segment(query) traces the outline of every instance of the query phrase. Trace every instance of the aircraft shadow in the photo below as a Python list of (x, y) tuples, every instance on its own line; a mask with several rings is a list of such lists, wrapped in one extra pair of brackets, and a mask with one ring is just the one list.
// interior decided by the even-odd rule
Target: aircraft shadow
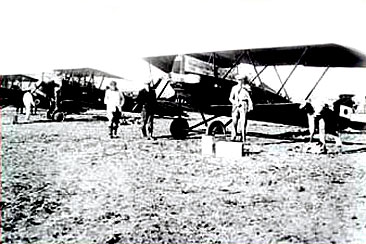
[(341, 153), (344, 154), (350, 154), (361, 153), (366, 152), (366, 147), (362, 148), (347, 150), (345, 150)]
[[(280, 142), (270, 143), (263, 143), (266, 144), (279, 144), (288, 143), (307, 142), (308, 140), (308, 138), (297, 138), (295, 137), (306, 136), (309, 134), (307, 131), (300, 131), (298, 132), (288, 132), (276, 134), (272, 134), (256, 132), (248, 132), (248, 136), (262, 138), (270, 139), (281, 140)], [(282, 141), (285, 140), (287, 141)]]
[[(309, 138), (307, 136), (309, 135), (308, 131), (300, 131), (296, 132), (287, 132), (276, 134), (272, 134), (256, 132), (248, 132), (248, 136), (268, 139), (279, 140), (275, 142), (270, 142), (260, 143), (263, 145), (285, 144), (294, 143), (304, 143), (308, 142)], [(201, 130), (195, 130), (197, 131), (190, 132), (186, 139), (201, 139), (202, 135), (204, 134), (204, 130), (200, 131)], [(343, 141), (342, 143), (345, 145), (366, 145), (366, 143), (359, 142), (355, 142)], [(170, 135), (163, 135), (161, 136), (154, 137), (157, 139), (172, 139), (174, 138)], [(327, 143), (334, 143), (334, 141), (328, 140), (327, 139)], [(316, 138), (314, 138), (314, 142), (320, 141)], [(226, 137), (228, 137), (229, 133), (228, 134), (227, 132)], [(298, 138), (298, 137), (302, 137), (303, 138)]]
[[(205, 134), (205, 130), (192, 130), (192, 132), (191, 130), (185, 139), (201, 139), (203, 134)], [(178, 140), (182, 140), (180, 139), (174, 139), (171, 134), (167, 134), (169, 135), (164, 135), (156, 136), (153, 138), (160, 139), (165, 139)]]
[[(270, 134), (255, 132), (248, 132), (248, 136), (270, 139), (281, 140), (280, 142), (275, 142), (263, 143), (263, 145), (280, 144), (297, 143), (302, 142), (306, 142), (310, 141), (308, 137), (302, 138), (295, 138), (298, 137), (303, 136), (307, 136), (309, 132), (305, 131), (301, 131), (297, 132), (288, 132), (277, 134)], [(345, 145), (366, 145), (366, 143), (358, 142), (341, 141)], [(328, 143), (334, 143), (334, 141), (328, 140), (325, 141)], [(314, 138), (314, 142), (319, 142), (318, 138)]]
[(98, 118), (92, 117), (94, 118), (66, 118), (64, 121), (60, 122), (55, 121), (48, 119), (43, 119), (27, 121), (18, 122), (17, 124), (21, 125), (24, 124), (30, 124), (47, 123), (56, 123), (79, 122), (83, 122), (100, 121), (107, 121), (104, 119)]

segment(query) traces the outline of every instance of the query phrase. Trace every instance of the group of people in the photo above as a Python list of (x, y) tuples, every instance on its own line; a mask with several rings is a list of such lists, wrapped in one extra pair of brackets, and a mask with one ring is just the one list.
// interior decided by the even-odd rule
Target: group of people
[[(330, 108), (329, 104), (325, 102), (313, 101), (309, 99), (300, 105), (300, 108), (306, 113), (308, 118), (309, 142), (313, 142), (314, 135), (317, 129), (319, 134), (319, 153), (327, 153), (326, 142), (326, 134), (334, 139), (339, 152), (342, 152), (342, 140), (341, 142), (339, 131), (348, 127), (349, 120), (341, 116), (341, 106), (344, 105), (352, 110), (355, 106), (355, 102), (350, 97), (341, 95), (339, 99), (333, 103), (333, 109)], [(253, 103), (250, 95), (251, 91), (249, 78), (246, 76), (237, 77), (238, 82), (239, 83), (232, 88), (229, 99), (232, 105), (232, 121), (231, 140), (235, 141), (238, 134), (238, 126), (241, 130), (241, 140), (244, 144), (246, 140), (247, 113), (253, 110)]]
[[(300, 105), (300, 109), (302, 109), (306, 112), (308, 119), (308, 124), (310, 136), (309, 142), (312, 142), (316, 129), (318, 129), (319, 139), (320, 153), (327, 153), (326, 142), (326, 134), (333, 138), (340, 153), (342, 150), (342, 143), (339, 131), (348, 127), (349, 125), (349, 119), (346, 117), (351, 114), (357, 106), (355, 102), (349, 97), (341, 95), (340, 98), (333, 103), (333, 109), (331, 109), (330, 105), (327, 103), (318, 99), (319, 100), (314, 100), (308, 99)], [(346, 108), (347, 115), (342, 113)], [(343, 111), (341, 110), (342, 106), (344, 106)]]
[[(151, 81), (147, 81), (144, 85), (143, 89), (140, 90), (137, 97), (137, 102), (140, 107), (141, 105), (141, 117), (142, 121), (141, 132), (142, 136), (152, 140), (153, 136), (153, 128), (154, 112), (156, 105), (156, 95), (155, 90)], [(122, 114), (122, 107), (125, 102), (125, 98), (123, 94), (117, 87), (117, 83), (114, 81), (112, 81), (108, 89), (106, 90), (105, 95), (104, 102), (106, 106), (106, 112), (108, 120), (109, 136), (112, 138), (117, 136), (117, 131), (118, 127)]]
[[(232, 119), (231, 140), (235, 141), (239, 135), (242, 142), (246, 143), (247, 113), (253, 110), (253, 103), (251, 97), (251, 90), (250, 81), (248, 76), (236, 76), (238, 84), (232, 87), (229, 99), (232, 105)], [(342, 144), (338, 133), (339, 129), (339, 124), (334, 125), (333, 121), (339, 121), (337, 111), (333, 111), (325, 104), (319, 105), (308, 100), (299, 107), (307, 113), (310, 136), (310, 142), (312, 141), (316, 128), (319, 130), (319, 139), (323, 152), (326, 152), (325, 141), (325, 125), (327, 122), (327, 132), (334, 136), (337, 146), (341, 147)], [(157, 102), (155, 90), (152, 81), (144, 82), (144, 87), (139, 92), (137, 98), (137, 103), (141, 110), (141, 135), (149, 139), (153, 138), (153, 134), (154, 114)], [(104, 101), (106, 108), (106, 112), (108, 120), (109, 136), (112, 138), (117, 136), (117, 131), (122, 115), (122, 107), (126, 100), (123, 94), (117, 87), (117, 83), (112, 81), (106, 91)], [(41, 85), (36, 85), (24, 92), (23, 101), (25, 107), (26, 119), (29, 120), (32, 108), (35, 104), (34, 98), (35, 94), (40, 94), (47, 97), (47, 92), (44, 87), (40, 89)], [(57, 99), (59, 95), (61, 84), (59, 84), (62, 78), (58, 78), (57, 82), (53, 81), (52, 94), (51, 105), (52, 109), (57, 109)], [(238, 130), (241, 131), (240, 136)]]
[[(233, 126), (231, 140), (236, 140), (238, 133), (238, 128), (240, 123), (241, 135), (242, 142), (246, 142), (247, 113), (253, 110), (253, 103), (250, 96), (250, 90), (249, 79), (246, 75), (241, 77), (237, 77), (238, 81), (238, 84), (232, 88), (229, 99), (232, 104), (232, 114)], [(155, 90), (151, 81), (149, 81), (144, 84), (144, 88), (139, 91), (137, 98), (137, 103), (141, 108), (141, 135), (149, 139), (153, 138), (153, 134), (154, 112), (157, 104)], [(122, 107), (125, 102), (125, 98), (122, 92), (117, 87), (117, 83), (113, 80), (105, 93), (104, 102), (106, 106), (106, 111), (108, 122), (109, 136), (112, 138), (116, 136), (118, 127), (122, 114)]]
[(47, 113), (47, 117), (51, 119), (52, 112), (58, 110), (59, 103), (59, 99), (62, 85), (62, 78), (61, 74), (57, 74), (52, 80), (47, 82), (43, 81), (37, 83), (33, 83), (25, 92), (23, 96), (23, 102), (25, 110), (25, 117), (28, 122), (33, 108), (36, 112), (37, 106), (37, 100), (35, 99), (38, 95), (49, 101), (49, 108)]

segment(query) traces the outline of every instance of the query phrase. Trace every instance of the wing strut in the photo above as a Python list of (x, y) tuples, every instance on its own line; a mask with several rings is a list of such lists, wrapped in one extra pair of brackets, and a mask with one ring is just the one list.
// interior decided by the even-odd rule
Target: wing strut
[(257, 73), (255, 77), (250, 80), (250, 83), (253, 83), (256, 78), (268, 67), (267, 65), (265, 66)]
[(291, 71), (290, 73), (286, 79), (281, 87), (277, 92), (276, 95), (278, 95), (285, 86), (288, 81), (292, 75), (294, 71), (295, 71), (297, 67), (300, 63), (302, 59), (305, 55), (309, 48), (310, 47), (306, 47), (303, 52), (302, 54), (296, 63), (294, 67)]
[(308, 94), (305, 99), (306, 100), (309, 98), (319, 83), (323, 78), (325, 74), (326, 74), (330, 67), (328, 66), (327, 66), (318, 80), (314, 86)]
[(160, 98), (166, 89), (169, 84), (171, 80), (170, 79), (166, 81), (166, 83), (161, 91), (157, 97), (157, 100), (160, 99)]
[(151, 63), (149, 60), (149, 68), (150, 80), (152, 80), (152, 78), (153, 80), (152, 75)]
[[(281, 84), (282, 86), (283, 84), (283, 83), (278, 71), (276, 65), (273, 66), (279, 80)], [(285, 93), (285, 96), (288, 97), (286, 98), (290, 100), (290, 98), (285, 88), (283, 88), (283, 89)]]
[(102, 77), (101, 83), (100, 81), (99, 89), (101, 89), (102, 85), (104, 81), (104, 74)]
[(213, 61), (213, 67), (214, 77), (217, 78), (218, 78), (218, 75), (216, 61), (216, 54), (214, 53), (212, 53)]
[(222, 79), (226, 79), (226, 78), (235, 67), (237, 67), (237, 65), (238, 65), (245, 54), (245, 52), (242, 52), (241, 54), (236, 60), (232, 66), (225, 74), (222, 78)]
[[(259, 74), (256, 66), (253, 61), (249, 51), (248, 50), (247, 54), (251, 64), (252, 64), (256, 74), (256, 78), (258, 78), (260, 82), (263, 89), (264, 89), (264, 86), (261, 77), (260, 79), (260, 74)], [(264, 69), (262, 69), (262, 71), (263, 73)], [(265, 68), (267, 66), (266, 64)], [(253, 81), (255, 80), (254, 78)]]
[[(252, 64), (256, 74), (256, 79), (258, 76), (258, 79), (260, 82), (262, 88), (264, 92), (265, 98), (266, 96), (266, 101), (268, 102), (267, 96), (267, 92), (265, 88), (264, 84), (261, 78), (260, 79), (260, 75), (255, 64), (254, 63), (249, 51), (247, 51), (247, 55), (251, 64)], [(261, 71), (262, 72), (267, 68), (267, 64)], [(254, 77), (253, 82), (255, 79)]]

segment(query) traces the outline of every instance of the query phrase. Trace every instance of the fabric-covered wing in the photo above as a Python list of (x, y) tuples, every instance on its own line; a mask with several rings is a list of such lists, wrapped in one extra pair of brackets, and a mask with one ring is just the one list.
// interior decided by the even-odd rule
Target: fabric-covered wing
[(161, 70), (167, 73), (171, 72), (172, 70), (174, 60), (177, 55), (170, 55), (168, 56), (162, 56), (150, 57), (144, 58), (145, 60)]
[[(366, 67), (366, 56), (363, 54), (353, 49), (335, 44), (318, 44), (320, 45), (297, 46), (286, 47), (268, 48), (249, 49), (222, 51), (199, 53), (192, 53), (186, 54), (207, 62), (213, 62), (213, 55), (215, 55), (215, 63), (220, 67), (226, 68), (231, 67), (237, 63), (249, 63), (257, 66), (294, 65), (300, 60), (299, 65), (318, 67)], [(145, 60), (167, 73), (171, 71), (176, 55), (171, 55), (167, 56), (147, 57)]]
[(239, 50), (218, 52), (217, 54), (235, 61), (243, 52), (248, 52), (241, 58), (241, 63), (251, 63), (249, 55), (255, 65), (259, 66), (290, 65), (295, 65), (304, 52), (304, 57), (300, 60), (299, 65), (318, 67), (366, 67), (366, 56), (358, 51), (335, 44), (323, 44), (319, 45), (299, 46), (286, 47), (257, 49)]
[(121, 77), (102, 71), (96, 69), (88, 68), (78, 68), (74, 69), (60, 69), (54, 70), (62, 73), (71, 74), (77, 76), (77, 75), (86, 76), (94, 75), (95, 76), (103, 76), (109, 78), (121, 79)]

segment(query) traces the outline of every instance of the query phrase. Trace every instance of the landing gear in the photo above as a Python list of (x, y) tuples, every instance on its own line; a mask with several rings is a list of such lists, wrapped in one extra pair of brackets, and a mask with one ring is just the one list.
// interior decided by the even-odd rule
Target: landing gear
[(209, 125), (206, 130), (206, 134), (209, 135), (226, 135), (226, 129), (225, 124), (218, 120), (216, 120), (209, 124)]
[(62, 122), (65, 118), (65, 114), (63, 112), (55, 111), (52, 116), (52, 120), (59, 122)]
[(189, 125), (187, 120), (183, 118), (175, 118), (172, 122), (170, 126), (170, 130), (171, 134), (174, 139), (184, 139), (187, 137), (189, 128)]
[(47, 115), (47, 119), (53, 119), (52, 116), (52, 111), (48, 110), (47, 113), (46, 117)]

